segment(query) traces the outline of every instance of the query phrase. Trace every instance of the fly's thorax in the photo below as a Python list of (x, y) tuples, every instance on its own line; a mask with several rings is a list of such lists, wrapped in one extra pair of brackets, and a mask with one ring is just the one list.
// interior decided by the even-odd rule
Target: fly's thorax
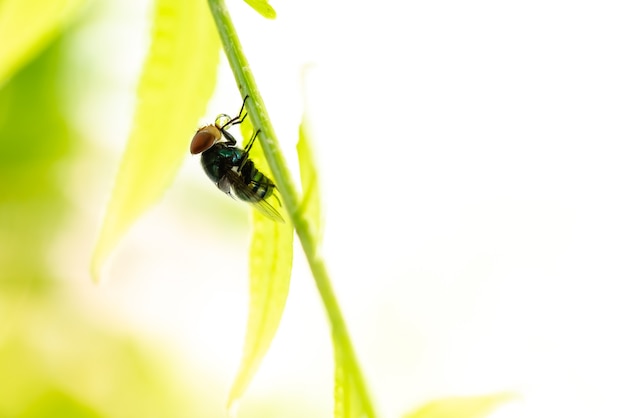
[(216, 143), (210, 148), (202, 153), (201, 158), (201, 163), (206, 174), (215, 183), (219, 182), (221, 178), (225, 176), (226, 172), (240, 165), (245, 156), (245, 152), (238, 148), (230, 147), (223, 143)]

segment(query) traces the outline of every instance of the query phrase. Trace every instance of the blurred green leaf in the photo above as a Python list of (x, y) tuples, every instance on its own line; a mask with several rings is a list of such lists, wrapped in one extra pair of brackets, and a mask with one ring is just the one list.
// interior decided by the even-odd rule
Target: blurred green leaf
[(515, 395), (508, 393), (500, 393), (491, 395), (458, 397), (452, 397), (433, 401), (404, 416), (404, 418), (482, 418), (487, 416), (496, 408), (502, 404), (510, 401), (515, 398)]
[[(25, 300), (20, 310), (13, 311), (11, 317), (17, 322), (10, 330), (3, 326), (3, 339), (0, 350), (0, 417), (61, 417), (144, 417), (157, 418), (206, 416), (208, 406), (214, 412), (219, 411), (223, 404), (204, 395), (200, 414), (183, 376), (174, 367), (173, 360), (162, 347), (112, 329), (110, 323), (101, 322), (73, 299), (56, 300), (48, 299), (45, 303), (40, 300)], [(0, 306), (5, 302), (0, 293)]]
[[(227, 402), (228, 408), (233, 409), (253, 378), (273, 339), (280, 323), (287, 297), (290, 283), (293, 251), (293, 226), (288, 222), (283, 223), (272, 221), (256, 210), (252, 210), (252, 232), (249, 263), (250, 283), (250, 296), (248, 320), (242, 360)], [(250, 157), (261, 172), (267, 173), (268, 169), (260, 147), (258, 145), (251, 148)], [(253, 131), (247, 118), (242, 127), (245, 138), (250, 138)]]
[[(59, 72), (63, 64), (62, 41), (57, 40), (48, 45), (41, 53), (17, 72), (0, 90), (0, 294), (6, 294), (9, 290), (21, 293), (26, 290), (31, 294), (45, 295), (55, 287), (46, 269), (50, 261), (36, 261), (43, 253), (48, 254), (51, 240), (63, 226), (67, 215), (67, 195), (62, 192), (60, 168), (66, 167), (74, 151), (77, 139), (70, 128), (62, 111), (63, 93), (58, 83)], [(19, 303), (20, 297), (9, 297), (7, 304)]]
[(180, 1), (176, 0), (157, 0), (152, 33), (152, 43), (138, 87), (138, 99), (133, 126), (115, 183), (102, 228), (92, 259), (92, 276), (97, 281), (104, 261), (133, 222), (152, 204), (159, 198), (171, 183), (189, 147), (189, 142), (198, 121), (215, 86), (220, 43), (205, 0)]
[(0, 87), (4, 84), (16, 71), (35, 56), (59, 34), (62, 28), (68, 21), (80, 8), (86, 2), (82, 0), (3, 0), (0, 4)]
[(24, 412), (19, 415), (19, 418), (47, 418), (52, 417), (75, 418), (98, 418), (103, 416), (90, 407), (73, 398), (71, 395), (60, 390), (50, 390), (34, 401)]
[(310, 141), (310, 132), (305, 114), (299, 128), (299, 139), (296, 147), (298, 156), (302, 189), (302, 197), (299, 209), (303, 215), (310, 223), (315, 231), (316, 245), (320, 245), (322, 232), (321, 209), (321, 200), (316, 165)]
[(269, 19), (276, 19), (276, 13), (272, 6), (268, 2), (264, 0), (243, 0), (262, 16)]

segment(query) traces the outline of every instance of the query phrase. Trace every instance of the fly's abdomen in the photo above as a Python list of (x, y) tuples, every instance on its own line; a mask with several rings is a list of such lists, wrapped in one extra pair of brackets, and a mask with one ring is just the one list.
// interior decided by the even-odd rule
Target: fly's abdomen
[(271, 180), (257, 169), (251, 160), (247, 160), (241, 169), (241, 177), (247, 188), (247, 192), (235, 189), (236, 195), (242, 200), (254, 202), (263, 200), (268, 198), (272, 195), (275, 185)]

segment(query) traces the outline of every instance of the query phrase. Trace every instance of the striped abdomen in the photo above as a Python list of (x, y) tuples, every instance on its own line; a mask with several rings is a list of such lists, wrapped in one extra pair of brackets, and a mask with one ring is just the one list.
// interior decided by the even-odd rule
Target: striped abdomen
[(238, 186), (233, 188), (235, 193), (241, 200), (253, 202), (263, 200), (268, 198), (272, 195), (275, 185), (271, 180), (257, 169), (251, 160), (246, 160), (240, 171), (241, 178), (245, 184), (247, 189), (246, 191), (239, 190)]

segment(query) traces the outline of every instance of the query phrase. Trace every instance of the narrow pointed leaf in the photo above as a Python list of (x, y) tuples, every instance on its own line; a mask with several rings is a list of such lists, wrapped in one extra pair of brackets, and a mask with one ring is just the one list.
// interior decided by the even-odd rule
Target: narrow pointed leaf
[(315, 232), (316, 244), (320, 245), (322, 230), (322, 221), (320, 193), (314, 155), (310, 140), (310, 131), (305, 114), (299, 128), (299, 139), (296, 147), (298, 155), (302, 193), (301, 205), (299, 209), (303, 215), (310, 223)]
[[(247, 388), (263, 359), (278, 329), (288, 294), (291, 275), (293, 248), (293, 227), (288, 221), (281, 223), (269, 219), (255, 209), (252, 209), (252, 232), (249, 263), (250, 285), (250, 296), (248, 321), (242, 359), (226, 405), (232, 411)], [(260, 147), (257, 143), (250, 152), (250, 158), (261, 172), (270, 175)], [(250, 138), (252, 131), (247, 119), (243, 128), (245, 138)], [(279, 205), (274, 198), (267, 200), (279, 210)]]
[(268, 2), (264, 0), (243, 0), (262, 16), (269, 19), (276, 19), (276, 13), (272, 6)]
[(482, 418), (486, 417), (498, 407), (505, 403), (514, 399), (515, 395), (508, 393), (499, 393), (490, 395), (459, 397), (452, 397), (433, 401), (404, 416), (404, 418)]
[(64, 26), (76, 13), (85, 2), (84, 0), (1, 0), (0, 5), (0, 84), (1, 87), (17, 70), (35, 56), (59, 34)]
[[(320, 247), (322, 235), (322, 225), (321, 202), (317, 171), (314, 155), (310, 140), (311, 136), (307, 119), (305, 113), (299, 128), (299, 139), (296, 147), (298, 155), (302, 193), (301, 203), (298, 209), (314, 230), (315, 246)], [(334, 418), (354, 418), (369, 417), (374, 414), (365, 407), (366, 403), (361, 401), (360, 394), (354, 377), (358, 374), (354, 368), (354, 364), (350, 360), (350, 356), (345, 354), (350, 350), (344, 345), (345, 341), (334, 333), (333, 340), (335, 359)]]
[(356, 389), (355, 383), (353, 379), (354, 372), (350, 363), (343, 354), (343, 349), (340, 342), (335, 337), (334, 341), (335, 365), (334, 408), (334, 418), (360, 418), (369, 416), (367, 412), (364, 408), (362, 402), (360, 402), (359, 393)]
[(117, 176), (100, 235), (92, 258), (92, 274), (96, 282), (103, 263), (123, 235), (135, 220), (160, 197), (172, 181), (189, 147), (189, 142), (215, 86), (219, 47), (219, 40), (205, 0), (156, 0), (152, 33), (152, 42), (138, 87), (138, 99), (133, 125)]
[(291, 270), (293, 239), (293, 232), (289, 224), (275, 222), (254, 210), (252, 214), (253, 228), (250, 252), (250, 296), (248, 321), (242, 359), (239, 369), (229, 395), (228, 404), (229, 410), (244, 393), (261, 363), (274, 337), (280, 322), (288, 294)]

